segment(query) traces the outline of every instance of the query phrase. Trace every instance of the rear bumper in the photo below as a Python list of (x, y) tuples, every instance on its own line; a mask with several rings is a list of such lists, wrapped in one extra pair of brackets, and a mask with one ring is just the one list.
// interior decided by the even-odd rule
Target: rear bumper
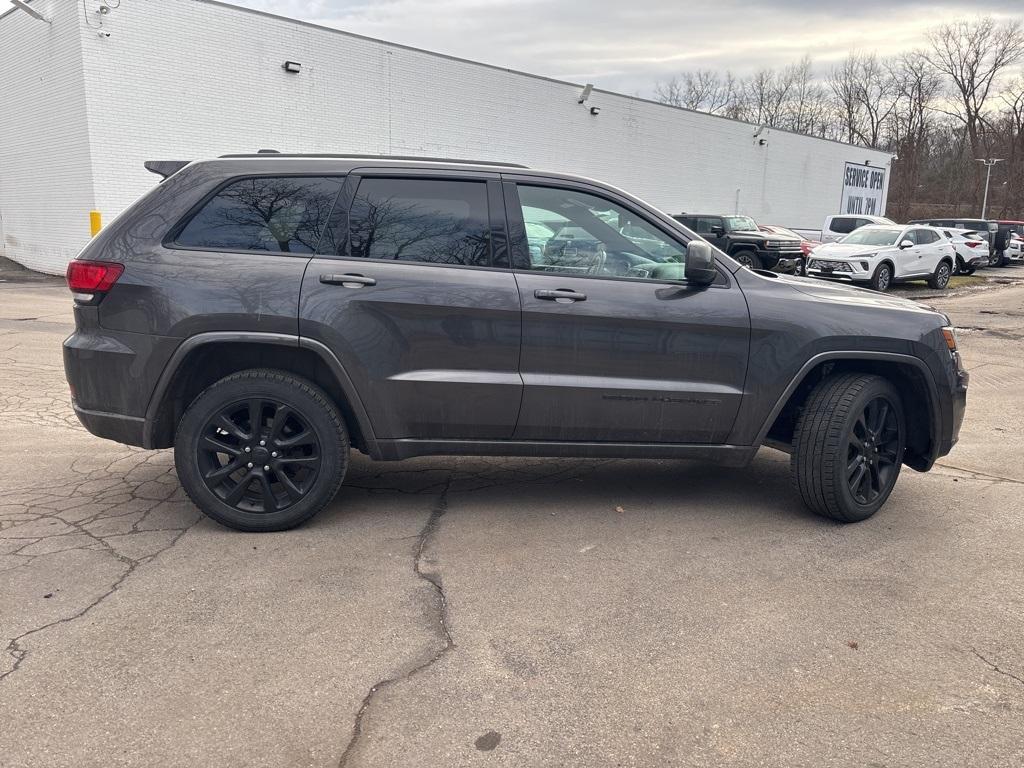
[(143, 446), (143, 428), (146, 410), (156, 381), (180, 340), (144, 334), (113, 331), (101, 328), (87, 314), (91, 307), (76, 307), (76, 314), (86, 314), (78, 319), (78, 330), (63, 342), (63, 358), (66, 377), (70, 387), (73, 407), (82, 425), (94, 435), (131, 445)]
[(144, 432), (145, 418), (85, 409), (79, 406), (76, 402), (72, 401), (73, 408), (78, 419), (89, 432), (99, 437), (134, 446), (142, 446), (144, 441)]

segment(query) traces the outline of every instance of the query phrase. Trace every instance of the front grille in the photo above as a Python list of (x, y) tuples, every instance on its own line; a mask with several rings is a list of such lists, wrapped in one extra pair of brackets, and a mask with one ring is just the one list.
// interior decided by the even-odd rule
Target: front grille
[(819, 270), (829, 272), (840, 272), (849, 273), (853, 271), (851, 266), (848, 262), (835, 261), (820, 259), (811, 259), (807, 268), (813, 270)]

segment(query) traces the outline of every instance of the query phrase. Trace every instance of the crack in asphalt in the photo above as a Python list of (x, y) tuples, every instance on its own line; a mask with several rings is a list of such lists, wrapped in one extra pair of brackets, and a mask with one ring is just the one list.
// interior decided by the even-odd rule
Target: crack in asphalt
[(1012, 673), (1002, 669), (996, 664), (992, 662), (972, 647), (971, 650), (976, 657), (997, 673), (1010, 678), (1023, 685), (1024, 685), (1024, 679)]
[[(14, 674), (31, 652), (23, 645), (26, 639), (53, 627), (73, 622), (87, 614), (121, 588), (126, 579), (140, 567), (172, 548), (202, 518), (198, 514), (180, 526), (158, 525), (140, 528), (157, 509), (176, 502), (181, 494), (172, 465), (162, 465), (167, 453), (133, 451), (114, 455), (105, 464), (87, 471), (77, 471), (78, 478), (60, 485), (0, 491), (0, 540), (17, 545), (2, 556), (17, 558), (22, 561), (2, 569), (5, 573), (29, 566), (38, 559), (74, 550), (101, 552), (117, 561), (124, 568), (102, 593), (77, 610), (8, 638), (4, 654), (11, 659), (9, 668), (0, 673), (0, 682)], [(161, 533), (175, 534), (159, 545), (141, 552), (122, 551), (119, 545), (136, 537)], [(64, 537), (74, 545), (33, 554), (25, 550), (42, 542), (57, 541)], [(53, 522), (55, 530), (40, 530), (32, 525)], [(20, 536), (18, 528), (29, 526)]]
[(413, 573), (430, 584), (434, 593), (434, 600), (442, 646), (428, 658), (416, 664), (403, 673), (381, 680), (374, 684), (363, 699), (355, 717), (351, 737), (339, 760), (338, 768), (345, 768), (363, 732), (363, 720), (378, 692), (402, 681), (410, 679), (431, 666), (447, 653), (456, 647), (449, 626), (449, 613), (448, 602), (440, 575), (424, 570), (422, 566), (424, 553), (436, 533), (441, 519), (448, 511), (448, 497), (454, 471), (449, 477), (417, 539), (413, 561)]
[(141, 565), (149, 562), (174, 546), (196, 523), (181, 529), (172, 529), (178, 532), (167, 545), (146, 558), (132, 559), (116, 552), (104, 541), (104, 545), (115, 558), (128, 564), (126, 570), (114, 581), (109, 589), (76, 613), (61, 618), (29, 630), (9, 641), (6, 651), (14, 660), (12, 668), (0, 674), (0, 683), (16, 672), (29, 653), (27, 649), (21, 647), (21, 643), (24, 639), (53, 627), (80, 619), (116, 592), (130, 575)]
[(968, 480), (978, 480), (998, 484), (1006, 483), (1013, 484), (1024, 484), (1024, 480), (997, 475), (992, 474), (940, 462), (936, 462), (935, 466), (945, 469), (953, 470), (957, 472), (962, 473), (961, 477)]

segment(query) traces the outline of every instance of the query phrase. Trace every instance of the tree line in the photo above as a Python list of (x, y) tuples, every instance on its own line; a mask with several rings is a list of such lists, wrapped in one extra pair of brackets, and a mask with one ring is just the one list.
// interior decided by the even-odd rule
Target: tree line
[(655, 98), (664, 103), (801, 133), (889, 151), (898, 157), (892, 164), (887, 212), (898, 220), (927, 216), (977, 215), (981, 209), (986, 169), (976, 158), (1003, 158), (992, 171), (988, 216), (1024, 219), (1024, 32), (1019, 21), (1001, 21), (983, 17), (941, 25), (928, 32), (922, 48), (887, 58), (855, 50), (821, 77), (808, 57), (780, 69), (764, 68), (747, 77), (705, 69), (685, 72), (655, 86)]

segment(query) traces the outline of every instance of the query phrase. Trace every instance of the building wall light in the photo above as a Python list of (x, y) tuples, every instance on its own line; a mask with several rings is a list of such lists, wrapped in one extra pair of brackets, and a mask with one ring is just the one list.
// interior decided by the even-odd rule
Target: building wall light
[(287, 72), (293, 73), (297, 73), (301, 72), (301, 67), (302, 65), (298, 62), (290, 61), (286, 61), (281, 67)]

